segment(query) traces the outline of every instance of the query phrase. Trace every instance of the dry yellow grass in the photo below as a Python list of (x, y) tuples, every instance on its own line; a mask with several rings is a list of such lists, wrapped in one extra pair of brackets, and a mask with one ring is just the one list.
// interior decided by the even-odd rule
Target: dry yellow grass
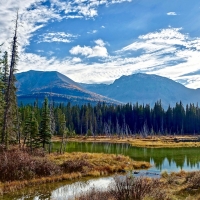
[(149, 163), (148, 162), (134, 161), (129, 157), (127, 156), (110, 154), (96, 153), (89, 153), (76, 152), (72, 153), (65, 153), (61, 155), (55, 154), (49, 154), (48, 159), (60, 165), (65, 161), (72, 161), (72, 162), (79, 159), (80, 160), (86, 160), (93, 168), (93, 170), (100, 171), (105, 171), (107, 170), (111, 172), (116, 172), (122, 170), (129, 170), (136, 169), (147, 168), (151, 167)]
[(171, 174), (167, 174), (167, 173), (162, 174), (161, 180), (164, 182), (165, 186), (165, 188), (172, 198), (172, 199), (179, 200), (199, 200), (200, 198), (200, 186), (199, 188), (200, 183), (200, 179), (197, 180), (197, 182), (192, 179), (192, 177), (200, 176), (200, 172), (199, 171), (193, 172), (189, 172), (181, 171), (177, 173), (173, 172)]
[[(140, 147), (155, 147), (153, 148), (172, 147), (200, 147), (200, 142), (194, 141), (198, 138), (197, 137), (191, 136), (174, 136), (176, 137), (170, 136), (159, 136), (147, 137), (146, 139), (138, 137), (133, 137), (119, 138), (115, 136), (112, 137), (98, 136), (94, 138), (95, 137), (86, 137), (79, 136), (72, 138), (68, 138), (68, 141), (83, 142), (100, 142), (119, 143), (127, 143), (133, 145), (131, 146)], [(181, 140), (182, 139), (188, 139), (192, 141), (190, 142), (180, 142), (182, 141), (177, 142), (177, 140)], [(61, 141), (60, 138), (56, 137), (58, 138), (53, 138), (53, 141)]]

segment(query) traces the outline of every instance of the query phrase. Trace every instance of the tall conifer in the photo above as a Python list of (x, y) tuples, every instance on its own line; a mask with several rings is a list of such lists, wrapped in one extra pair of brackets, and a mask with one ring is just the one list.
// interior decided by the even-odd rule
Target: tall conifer
[(51, 140), (51, 136), (50, 121), (50, 113), (48, 105), (48, 100), (49, 99), (45, 98), (44, 103), (42, 109), (42, 114), (41, 118), (42, 116), (41, 122), (40, 131), (39, 135), (40, 141), (41, 144), (44, 149), (46, 144), (50, 144)]

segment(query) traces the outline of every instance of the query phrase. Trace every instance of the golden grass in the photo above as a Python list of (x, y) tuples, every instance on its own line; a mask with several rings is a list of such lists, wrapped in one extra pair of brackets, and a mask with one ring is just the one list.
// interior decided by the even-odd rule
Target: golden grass
[[(83, 142), (100, 142), (119, 143), (127, 143), (133, 145), (131, 146), (140, 147), (152, 147), (154, 148), (173, 147), (200, 147), (200, 142), (194, 141), (198, 138), (194, 136), (158, 136), (148, 137), (145, 139), (138, 136), (134, 137), (119, 138), (115, 136), (109, 137), (101, 136), (93, 137), (89, 137), (77, 136), (73, 138), (68, 138), (68, 141)], [(190, 142), (176, 142), (176, 139), (180, 140), (183, 139), (189, 139), (192, 141)], [(52, 139), (54, 140), (52, 141), (61, 141), (61, 139), (57, 137)]]
[[(165, 188), (172, 198), (172, 199), (183, 200), (199, 200), (200, 198), (200, 188), (194, 188), (192, 187), (194, 183), (193, 183), (192, 179), (187, 178), (193, 176), (198, 176), (198, 175), (200, 172), (200, 171), (193, 172), (189, 172), (181, 171), (177, 173), (173, 172), (169, 174), (165, 173), (163, 173), (161, 179), (165, 185)], [(200, 183), (200, 180), (199, 181)]]
[(27, 186), (35, 186), (39, 184), (43, 184), (57, 182), (61, 181), (70, 180), (78, 179), (82, 177), (81, 173), (72, 173), (68, 174), (64, 174), (56, 176), (46, 177), (39, 178), (30, 180), (19, 181), (15, 181), (2, 183), (0, 185), (0, 194), (8, 193), (11, 192), (15, 192), (15, 191), (23, 188)]
[(98, 172), (104, 171), (113, 172), (117, 172), (121, 170), (127, 170), (138, 169), (147, 168), (151, 167), (149, 163), (148, 162), (134, 161), (129, 157), (127, 156), (110, 154), (96, 153), (89, 153), (76, 152), (72, 153), (65, 153), (61, 155), (53, 154), (48, 155), (48, 159), (60, 165), (65, 161), (72, 161), (72, 162), (78, 159), (81, 160), (86, 160), (92, 167), (94, 171), (100, 171)]

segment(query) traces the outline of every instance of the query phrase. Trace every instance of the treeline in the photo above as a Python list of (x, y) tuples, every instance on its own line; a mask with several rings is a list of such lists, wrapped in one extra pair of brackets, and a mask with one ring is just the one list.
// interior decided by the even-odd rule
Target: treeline
[[(89, 104), (80, 106), (75, 106), (68, 103), (67, 105), (61, 104), (57, 106), (50, 104), (49, 108), (51, 111), (50, 118), (51, 120), (52, 134), (62, 136), (64, 132), (68, 131), (67, 135), (74, 134), (91, 136), (102, 135), (117, 135), (120, 137), (128, 136), (135, 134), (139, 134), (144, 137), (148, 135), (167, 134), (196, 134), (200, 133), (200, 109), (197, 105), (191, 104), (184, 107), (181, 102), (177, 103), (173, 108), (169, 106), (167, 110), (163, 109), (161, 101), (157, 101), (152, 109), (149, 105), (130, 104), (122, 105), (109, 105), (105, 103), (98, 103), (95, 107)], [(22, 132), (25, 132), (23, 128), (26, 128), (26, 120), (30, 118), (31, 113), (34, 113), (38, 124), (41, 124), (42, 116), (42, 108), (37, 107), (37, 101), (32, 105), (22, 106), (18, 109), (21, 117)]]

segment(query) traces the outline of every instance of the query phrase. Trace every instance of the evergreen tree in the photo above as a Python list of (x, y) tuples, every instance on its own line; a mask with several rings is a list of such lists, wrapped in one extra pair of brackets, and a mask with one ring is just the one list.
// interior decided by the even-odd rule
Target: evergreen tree
[(51, 136), (50, 123), (50, 113), (48, 105), (48, 100), (49, 99), (45, 98), (44, 103), (42, 108), (41, 121), (41, 125), (40, 127), (39, 138), (41, 144), (44, 149), (46, 144), (50, 144), (51, 140)]
[(38, 127), (38, 123), (34, 115), (34, 113), (32, 110), (28, 118), (26, 119), (24, 133), (24, 145), (25, 143), (27, 147), (30, 147), (31, 151), (34, 147), (35, 148), (39, 146), (38, 143), (38, 138), (39, 134)]

